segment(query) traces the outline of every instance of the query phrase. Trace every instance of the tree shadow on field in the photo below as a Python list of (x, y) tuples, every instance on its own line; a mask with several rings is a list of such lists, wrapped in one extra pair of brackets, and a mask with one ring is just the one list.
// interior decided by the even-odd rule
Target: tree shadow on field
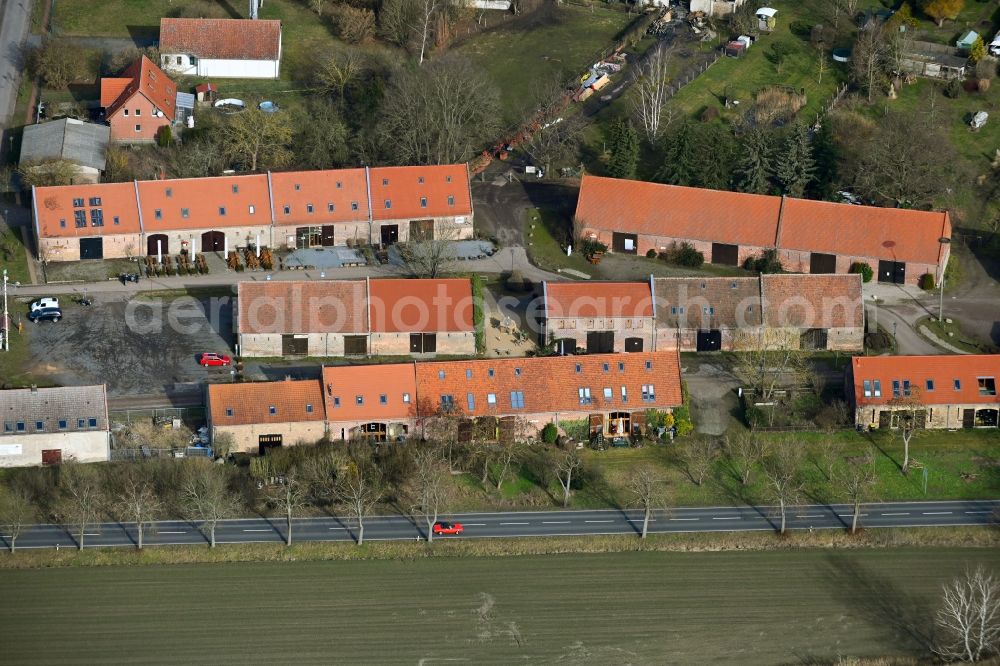
[(825, 581), (832, 596), (838, 599), (849, 609), (873, 625), (888, 629), (897, 649), (906, 650), (921, 660), (932, 658), (934, 620), (932, 611), (925, 600), (908, 592), (902, 587), (882, 575), (859, 564), (850, 554), (832, 553), (826, 557)]

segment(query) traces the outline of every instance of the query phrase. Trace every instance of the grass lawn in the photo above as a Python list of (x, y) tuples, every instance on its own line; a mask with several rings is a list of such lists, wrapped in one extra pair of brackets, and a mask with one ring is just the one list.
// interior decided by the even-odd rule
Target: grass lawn
[[(830, 469), (819, 453), (830, 440), (839, 441), (843, 447), (834, 468), (835, 472), (869, 449), (874, 450), (879, 481), (872, 494), (872, 501), (996, 498), (1000, 492), (1000, 436), (994, 429), (950, 432), (921, 431), (915, 434), (910, 444), (911, 472), (906, 477), (899, 472), (904, 453), (900, 436), (876, 431), (869, 437), (848, 430), (828, 436), (820, 433), (766, 434), (771, 441), (793, 436), (806, 450), (800, 471), (803, 484), (802, 503), (842, 502), (828, 476)], [(760, 468), (756, 469), (748, 486), (742, 486), (726, 459), (719, 459), (699, 487), (688, 477), (680, 460), (679, 443), (602, 451), (584, 450), (585, 463), (571, 498), (571, 506), (577, 508), (621, 508), (629, 505), (628, 481), (639, 467), (652, 466), (665, 481), (668, 506), (705, 506), (772, 503)], [(481, 485), (478, 478), (465, 476), (458, 501), (465, 510), (518, 506), (532, 507), (561, 505), (562, 491), (554, 477), (545, 487), (537, 479), (545, 474), (530, 457), (520, 469), (513, 469), (499, 495), (492, 484)], [(927, 468), (927, 490), (924, 494), (923, 468)]]
[(534, 264), (551, 271), (568, 268), (599, 278), (598, 266), (592, 265), (577, 251), (568, 257), (561, 246), (570, 232), (570, 224), (565, 214), (561, 211), (549, 209), (528, 210), (524, 233), (527, 253)]
[(782, 664), (792, 655), (807, 655), (818, 664), (844, 656), (893, 654), (931, 659), (918, 637), (929, 632), (941, 585), (970, 566), (998, 564), (995, 550), (932, 548), (842, 551), (815, 550), (741, 553), (630, 553), (342, 562), (307, 562), (8, 570), (0, 580), (0, 594), (18, 603), (3, 605), (0, 616), (6, 629), (5, 656), (10, 663), (127, 663), (140, 658), (145, 663), (353, 663), (408, 664), (457, 660), (461, 663), (704, 663), (737, 661), (742, 664)]
[[(160, 17), (175, 15), (188, 5), (195, 4), (200, 0), (171, 0), (165, 3), (161, 0), (101, 0), (99, 9), (95, 7), (95, 0), (56, 0), (53, 4), (52, 24), (56, 35), (83, 35), (125, 37), (158, 35)], [(219, 2), (220, 5), (234, 7), (238, 10), (239, 17), (243, 17), (247, 8), (244, 3)], [(271, 0), (278, 3), (283, 0)]]
[(533, 108), (540, 92), (550, 94), (556, 91), (542, 89), (540, 83), (557, 79), (562, 81), (585, 72), (602, 50), (611, 45), (616, 35), (636, 18), (619, 11), (608, 10), (595, 3), (593, 10), (573, 5), (563, 5), (551, 11), (542, 10), (535, 15), (477, 35), (462, 43), (456, 50), (487, 71), (500, 91), (504, 125), (517, 125)]
[(4, 226), (0, 228), (0, 247), (6, 247), (10, 253), (7, 257), (0, 251), (0, 270), (6, 270), (8, 274), (8, 279), (10, 283), (20, 282), (23, 286), (31, 283), (28, 267), (26, 250), (20, 233)]
[(938, 321), (937, 316), (920, 318), (914, 327), (919, 331), (921, 327), (925, 327), (940, 340), (947, 342), (949, 345), (973, 354), (991, 353), (985, 350), (978, 344), (966, 336), (962, 331), (959, 323), (955, 322), (950, 323)]

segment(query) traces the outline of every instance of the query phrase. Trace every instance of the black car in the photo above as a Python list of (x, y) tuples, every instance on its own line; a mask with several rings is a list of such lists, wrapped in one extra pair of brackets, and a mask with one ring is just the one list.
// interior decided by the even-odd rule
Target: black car
[(44, 307), (31, 311), (28, 315), (29, 320), (36, 324), (42, 321), (49, 321), (58, 322), (62, 317), (62, 312), (60, 308), (56, 307)]

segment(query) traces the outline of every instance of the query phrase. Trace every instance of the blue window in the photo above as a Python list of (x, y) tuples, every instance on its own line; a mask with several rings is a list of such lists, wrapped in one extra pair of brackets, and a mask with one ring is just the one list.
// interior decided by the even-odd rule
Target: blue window
[(219, 207), (219, 215), (221, 216), (225, 216), (226, 214), (226, 208), (224, 207)]
[(925, 383), (926, 390), (929, 391), (933, 391), (934, 389), (934, 380), (932, 379), (927, 379)]
[(511, 399), (511, 407), (515, 409), (524, 409), (524, 397), (522, 391), (512, 391), (510, 395)]
[(80, 228), (84, 228), (87, 226), (86, 215), (86, 210), (78, 210), (74, 212), (75, 227)]
[(331, 213), (335, 211), (335, 204), (333, 203), (328, 203), (328, 212), (332, 212)]
[(85, 426), (85, 420), (81, 418), (77, 420), (77, 425), (78, 429), (83, 429)]
[(386, 405), (387, 403), (387, 395), (385, 394), (381, 394), (380, 397), (380, 404), (382, 405)]
[(645, 363), (645, 369), (648, 370), (652, 370), (652, 361), (648, 360)]
[(42, 421), (36, 421), (35, 424), (35, 430), (38, 431), (42, 431), (44, 428), (44, 422)]
[(232, 407), (227, 407), (225, 411), (227, 417), (233, 417), (234, 415), (234, 411)]
[(162, 219), (162, 213), (161, 209), (156, 209), (154, 212), (154, 217), (157, 221)]
[(440, 398), (441, 406), (442, 410), (447, 411), (451, 411), (454, 407), (454, 397), (451, 395), (441, 395)]
[(619, 372), (624, 372), (625, 368), (625, 366), (624, 362), (619, 362), (618, 364), (618, 368)]
[(901, 393), (900, 380), (892, 380), (892, 387), (893, 397), (896, 398), (900, 397)]
[(340, 398), (335, 396), (333, 400), (334, 400), (334, 406), (335, 408), (339, 408), (340, 406)]
[(488, 376), (492, 378), (493, 376), (494, 378), (495, 373), (493, 368), (489, 368), (488, 371)]
[(521, 368), (517, 367), (514, 370), (514, 375), (516, 376), (520, 376), (521, 372)]
[(113, 219), (113, 224), (117, 226), (120, 223), (119, 216), (114, 216)]
[(364, 405), (364, 396), (362, 395), (356, 395), (356, 403), (359, 407)]
[(467, 402), (468, 410), (471, 412), (475, 410), (475, 402), (473, 393), (467, 393)]
[(439, 370), (438, 375), (439, 379), (445, 379), (446, 375), (445, 371), (443, 370)]
[(582, 369), (582, 368), (581, 364), (577, 363), (575, 366), (575, 371), (577, 374), (581, 373)]
[(276, 407), (272, 405), (270, 406), (269, 407), (269, 414), (272, 415), (276, 415)]
[(655, 401), (655, 389), (654, 385), (650, 384), (651, 385), (642, 385), (642, 400), (646, 402), (651, 402)]
[(311, 404), (307, 404), (306, 407), (306, 412), (309, 413), (313, 413), (313, 405)]
[(97, 419), (92, 417), (88, 419), (88, 426), (92, 428), (98, 427), (97, 426)]
[(63, 419), (58, 420), (58, 425), (59, 429), (66, 429), (68, 426), (67, 420)]
[(911, 394), (911, 385), (909, 380), (903, 380), (903, 395), (908, 398)]
[(961, 390), (961, 383), (960, 379), (955, 379), (954, 382), (954, 388), (956, 391)]
[(872, 392), (871, 381), (866, 379), (867, 380), (863, 380), (864, 397), (872, 397)]
[(467, 369), (466, 372), (466, 377), (467, 379), (471, 379), (473, 374), (471, 369)]
[(605, 373), (609, 372), (609, 364), (607, 363), (603, 363), (602, 368)]
[(189, 209), (187, 208), (181, 208), (181, 217), (185, 219), (189, 217)]

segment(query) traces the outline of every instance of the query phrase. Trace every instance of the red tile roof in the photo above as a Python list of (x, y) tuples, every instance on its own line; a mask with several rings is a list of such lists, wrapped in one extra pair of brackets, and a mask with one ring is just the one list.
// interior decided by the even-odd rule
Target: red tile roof
[(657, 324), (667, 328), (702, 328), (707, 329), (752, 327), (761, 325), (760, 283), (757, 277), (712, 278), (708, 277), (673, 277), (654, 279)]
[(248, 334), (367, 333), (368, 327), (366, 300), (366, 285), (364, 280), (342, 280), (344, 281), (239, 282), (237, 302), (239, 333)]
[[(106, 110), (106, 117), (111, 119), (136, 94), (141, 94), (163, 113), (166, 118), (172, 121), (175, 117), (176, 96), (177, 92), (176, 85), (156, 64), (143, 55), (128, 68), (121, 78), (108, 79), (107, 91), (102, 78), (101, 101)], [(119, 95), (109, 105), (104, 102), (121, 87)], [(122, 79), (129, 79), (125, 86), (121, 88)]]
[(829, 328), (863, 327), (862, 279), (860, 274), (770, 274), (761, 276), (761, 288), (764, 301), (765, 325), (772, 327)]
[[(315, 380), (288, 380), (281, 382), (240, 383), (228, 384), (209, 384), (208, 389), (208, 399), (211, 422), (215, 426), (321, 421), (325, 418), (323, 396), (320, 381)], [(273, 406), (275, 413), (270, 413)]]
[(378, 167), (370, 169), (371, 196), (374, 220), (414, 219), (472, 215), (472, 207), (467, 164), (451, 165), (399, 167)]
[(765, 247), (773, 246), (781, 201), (779, 197), (719, 191), (584, 175), (575, 215), (579, 223), (586, 228)]
[(937, 264), (943, 250), (938, 239), (952, 235), (948, 213), (883, 208), (702, 189), (589, 176), (583, 178), (576, 213), (577, 223), (586, 228), (760, 247), (779, 247), (785, 249), (920, 263)]
[[(679, 354), (675, 351), (641, 353), (515, 358), (415, 363), (420, 413), (433, 414), (441, 407), (443, 394), (452, 396), (455, 413), (471, 416), (590, 411), (639, 410), (676, 406), (682, 403)], [(524, 409), (512, 406), (512, 392), (523, 393)], [(655, 400), (643, 401), (643, 385), (654, 387)], [(581, 404), (579, 388), (590, 388), (590, 404)], [(605, 388), (610, 389), (611, 399), (605, 399)], [(469, 393), (474, 400), (471, 410), (468, 401)], [(495, 404), (490, 404), (489, 395), (495, 396)], [(620, 394), (625, 386), (626, 400)]]
[(951, 236), (951, 226), (948, 213), (873, 207), (788, 198), (783, 211), (779, 243), (781, 248), (863, 257), (874, 257), (888, 260), (937, 264), (942, 250), (939, 238)]
[(649, 283), (637, 282), (545, 282), (544, 288), (546, 316), (550, 318), (610, 317), (621, 318), (632, 318), (653, 317), (653, 309), (652, 296)]
[(100, 82), (100, 106), (104, 108), (110, 107), (121, 95), (128, 86), (134, 80), (131, 78), (102, 78)]
[(414, 365), (408, 364), (388, 364), (327, 366), (323, 368), (322, 380), (327, 411), (329, 421), (371, 421), (391, 419), (407, 419), (416, 415), (417, 394)]
[[(271, 182), (276, 224), (326, 224), (368, 219), (368, 204), (364, 169), (341, 169), (336, 170), (283, 172), (271, 174)], [(339, 244), (343, 244), (345, 239), (334, 239)], [(313, 209), (311, 213), (307, 208), (310, 204)]]
[(271, 226), (269, 193), (266, 174), (252, 175), (145, 181), (139, 181), (139, 198), (142, 211), (144, 229), (148, 232), (252, 226)]
[[(36, 188), (34, 198), (35, 216), (40, 238), (49, 238), (140, 233), (140, 228), (134, 187), (134, 183), (109, 183), (100, 185), (77, 185)], [(93, 226), (92, 210), (101, 210), (103, 215), (103, 226)], [(76, 211), (84, 211), (86, 227), (76, 227)], [(91, 205), (94, 198), (99, 200), (99, 204)], [(140, 254), (140, 249), (136, 247), (135, 252)], [(74, 204), (82, 203), (81, 207)]]
[(431, 332), (467, 332), (473, 330), (471, 281), (464, 278), (447, 279), (371, 279), (370, 284), (369, 306), (371, 329), (375, 332), (400, 333)]
[[(899, 381), (901, 397), (905, 397), (903, 381), (909, 381), (911, 389), (910, 398), (926, 405), (967, 404), (1000, 404), (1000, 399), (994, 390), (993, 396), (980, 390), (978, 378), (993, 378), (995, 387), (1000, 378), (1000, 355), (942, 355), (938, 356), (896, 356), (856, 357), (851, 361), (856, 405), (884, 405), (894, 400), (893, 381)], [(865, 396), (864, 380), (879, 381), (881, 396), (874, 396), (876, 387), (872, 382), (870, 396)], [(932, 381), (932, 387), (928, 387), (927, 380)]]
[(160, 24), (159, 49), (162, 54), (191, 54), (203, 59), (244, 60), (278, 60), (281, 49), (281, 22), (276, 20), (180, 18), (162, 18)]

